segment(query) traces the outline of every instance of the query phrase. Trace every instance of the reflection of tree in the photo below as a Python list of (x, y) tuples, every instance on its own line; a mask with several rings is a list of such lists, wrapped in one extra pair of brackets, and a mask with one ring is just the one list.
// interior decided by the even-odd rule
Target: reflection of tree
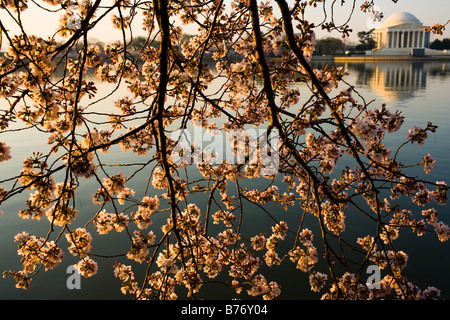
[(348, 65), (349, 71), (356, 75), (356, 78), (355, 83), (358, 85), (367, 85), (370, 83), (370, 79), (372, 78), (374, 70), (373, 69), (371, 65), (366, 63), (351, 63), (349, 64)]
[(430, 76), (434, 77), (443, 78), (441, 79), (447, 78), (450, 74), (450, 64), (447, 62), (437, 62), (433, 63), (430, 63), (426, 65), (427, 72)]
[(340, 67), (349, 71), (349, 73), (355, 76), (355, 85), (362, 86), (370, 84), (370, 80), (373, 74), (373, 64), (364, 62), (353, 62), (349, 63), (339, 62), (333, 62), (313, 61), (313, 66), (320, 69), (325, 67), (327, 65), (332, 65), (336, 67)]
[(332, 62), (314, 61), (312, 65), (316, 68), (323, 68), (327, 65), (332, 65), (336, 67), (341, 67), (344, 69), (348, 70), (351, 75), (355, 77), (355, 85), (362, 86), (366, 86), (370, 84), (370, 80), (372, 79), (374, 71), (374, 66), (376, 66), (376, 63), (358, 62), (352, 62), (348, 63), (342, 62)]

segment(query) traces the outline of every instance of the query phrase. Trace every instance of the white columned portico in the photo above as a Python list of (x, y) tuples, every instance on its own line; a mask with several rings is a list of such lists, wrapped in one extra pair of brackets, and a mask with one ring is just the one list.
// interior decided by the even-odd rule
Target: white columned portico
[(412, 14), (405, 12), (400, 12), (389, 17), (377, 28), (373, 31), (373, 38), (375, 42), (375, 49), (366, 53), (372, 55), (410, 55), (413, 53), (412, 49), (424, 49), (429, 48), (430, 40), (430, 36), (428, 32), (425, 32), (425, 26)]

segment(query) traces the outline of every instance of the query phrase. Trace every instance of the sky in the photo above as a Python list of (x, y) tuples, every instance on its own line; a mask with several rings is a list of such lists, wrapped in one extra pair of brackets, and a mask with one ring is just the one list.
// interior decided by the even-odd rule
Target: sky
[[(398, 0), (397, 4), (391, 0), (374, 0), (377, 9), (382, 11), (385, 19), (391, 15), (398, 12), (408, 12), (414, 15), (426, 26), (430, 26), (439, 23), (445, 24), (450, 18), (450, 0)], [(349, 39), (357, 42), (357, 32), (362, 31), (368, 31), (374, 26), (369, 14), (361, 12), (360, 7), (364, 0), (356, 0), (356, 6), (350, 22), (350, 27), (354, 30)], [(340, 6), (341, 0), (325, 0), (327, 10), (330, 15), (330, 4), (336, 1), (335, 10), (335, 15), (336, 23), (342, 23), (346, 22), (354, 4), (354, 0), (344, 0), (344, 4)], [(307, 19), (318, 24), (323, 20), (323, 12), (322, 8), (309, 8), (307, 15)], [(318, 38), (331, 36), (330, 35), (327, 31), (321, 31), (319, 27), (316, 30)], [(449, 25), (441, 38), (450, 37), (450, 23)], [(274, 8), (278, 8), (274, 0), (268, 0), (268, 2), (273, 4)], [(342, 37), (336, 32), (331, 34), (334, 37)], [(287, 0), (289, 3), (293, 3), (293, 0)], [(258, 0), (258, 2), (263, 1), (267, 0)], [(225, 0), (226, 3), (231, 1)]]
[[(426, 27), (437, 23), (446, 23), (450, 18), (450, 0), (399, 0), (396, 4), (391, 0), (375, 0), (375, 3), (383, 13), (385, 18), (397, 12), (405, 11), (414, 14)], [(23, 13), (22, 19), (28, 33), (38, 35), (46, 38), (53, 34), (59, 23), (59, 14), (52, 14), (46, 13), (32, 6), (30, 1), (30, 8)], [(354, 30), (348, 41), (351, 42), (357, 42), (357, 37), (356, 35), (358, 31), (366, 31), (370, 29), (370, 14), (362, 13), (359, 9), (360, 5), (365, 1), (357, 0), (354, 14), (350, 23), (350, 27)], [(104, 42), (121, 38), (121, 32), (110, 27), (110, 21), (108, 18), (104, 23), (98, 26), (97, 31), (93, 33), (93, 37)], [(348, 17), (348, 13), (353, 5), (353, 0), (345, 0), (342, 8), (340, 5), (341, 0), (337, 0), (335, 15), (337, 23), (344, 22)], [(310, 10), (307, 19), (317, 23), (321, 21), (323, 17), (323, 13), (320, 8)], [(2, 22), (7, 28), (11, 25), (3, 10), (0, 10), (0, 18)], [(317, 30), (317, 38), (321, 38), (326, 36), (341, 37), (338, 33), (327, 34), (326, 32)], [(449, 24), (443, 36), (437, 37), (440, 39), (450, 36), (450, 26)], [(145, 35), (138, 27), (134, 31), (134, 35)], [(185, 33), (195, 33), (195, 30), (187, 28)], [(52, 7), (47, 5), (41, 0), (36, 0), (37, 2), (42, 3), (47, 7)], [(329, 4), (333, 1), (329, 0), (325, 2)], [(275, 1), (268, 1), (273, 3), (276, 8)], [(105, 0), (106, 4), (112, 0)], [(433, 41), (437, 36), (432, 36)], [(225, 2), (230, 2), (230, 0), (225, 0)]]
[[(430, 26), (438, 23), (445, 24), (450, 18), (450, 0), (398, 0), (397, 4), (390, 0), (375, 0), (375, 4), (383, 13), (385, 19), (391, 15), (398, 12), (408, 12), (414, 15), (422, 22), (424, 26)], [(354, 40), (357, 32), (370, 30), (371, 22), (367, 13), (363, 13), (358, 8), (353, 16), (350, 25), (354, 31), (352, 38)], [(350, 0), (345, 0), (346, 4), (344, 5), (342, 17), (348, 17), (345, 13), (353, 2)], [(439, 36), (439, 40), (450, 36), (450, 23), (446, 29), (443, 36)], [(358, 7), (364, 1), (357, 1)], [(432, 40), (436, 38), (436, 36), (432, 36)]]

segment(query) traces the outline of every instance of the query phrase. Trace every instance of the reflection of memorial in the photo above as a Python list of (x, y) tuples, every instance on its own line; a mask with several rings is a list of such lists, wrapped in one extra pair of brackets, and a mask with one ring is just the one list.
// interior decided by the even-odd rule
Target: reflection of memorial
[(370, 86), (379, 96), (387, 101), (398, 101), (412, 98), (415, 91), (423, 89), (426, 87), (427, 75), (427, 71), (423, 63), (376, 63), (371, 70)]
[[(450, 62), (444, 61), (405, 61), (401, 62), (391, 61), (376, 61), (374, 62), (352, 62), (336, 63), (335, 66), (349, 71), (350, 76), (354, 78), (352, 81), (356, 87), (364, 87), (369, 88), (374, 93), (376, 97), (387, 102), (399, 102), (409, 100), (416, 97), (417, 93), (424, 92), (430, 81), (445, 81), (450, 75)], [(315, 62), (313, 65), (314, 68), (322, 69), (328, 64), (324, 62)]]

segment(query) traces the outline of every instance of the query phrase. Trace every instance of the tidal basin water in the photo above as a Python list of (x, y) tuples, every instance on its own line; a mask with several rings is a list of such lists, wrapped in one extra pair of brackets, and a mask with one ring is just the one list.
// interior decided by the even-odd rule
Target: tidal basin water
[[(402, 159), (420, 163), (422, 156), (429, 153), (436, 159), (437, 167), (425, 177), (423, 169), (418, 169), (417, 174), (431, 181), (445, 181), (450, 184), (450, 62), (438, 61), (428, 62), (400, 62), (333, 63), (349, 70), (350, 74), (347, 79), (367, 101), (373, 101), (370, 108), (380, 108), (384, 102), (391, 109), (399, 109), (407, 119), (401, 130), (386, 140), (396, 146), (406, 138), (408, 130), (416, 125), (424, 128), (429, 120), (439, 127), (437, 133), (430, 136), (425, 145), (419, 148), (407, 146), (401, 155)], [(136, 266), (135, 272), (138, 279), (142, 276), (146, 266), (128, 262), (124, 257), (110, 258), (91, 257), (99, 263), (99, 273), (90, 279), (81, 279), (80, 288), (70, 290), (67, 285), (67, 280), (73, 273), (67, 273), (69, 267), (78, 261), (67, 252), (64, 238), (61, 245), (65, 251), (65, 259), (55, 270), (42, 271), (32, 281), (31, 286), (27, 291), (16, 289), (14, 280), (10, 277), (0, 280), (0, 299), (123, 299), (131, 296), (123, 296), (120, 291), (120, 280), (114, 277), (112, 266), (116, 260)], [(397, 249), (405, 251), (409, 256), (408, 266), (405, 271), (409, 278), (416, 281), (420, 287), (434, 286), (440, 289), (443, 298), (450, 299), (450, 278), (449, 274), (450, 256), (450, 242), (442, 243), (438, 241), (436, 236), (417, 237), (406, 229), (394, 243)], [(17, 254), (17, 245), (12, 237), (23, 230), (45, 238), (49, 226), (44, 219), (39, 222), (19, 219), (17, 212), (24, 207), (24, 197), (1, 204), (0, 209), (5, 213), (0, 218), (0, 271), (11, 269), (20, 271), (20, 258)], [(269, 281), (276, 280), (282, 287), (282, 293), (279, 299), (318, 299), (322, 295), (313, 293), (309, 287), (307, 275), (295, 269), (295, 265), (286, 259), (282, 266), (260, 270)], [(15, 134), (0, 135), (0, 140), (12, 146), (13, 159), (0, 165), (0, 173), (2, 178), (20, 169), (23, 158), (38, 150), (44, 142), (41, 135), (24, 131)], [(95, 238), (93, 252), (109, 255), (126, 252), (129, 248), (129, 243), (124, 235), (116, 234)], [(87, 182), (78, 193), (77, 207), (81, 226), (84, 222), (83, 217), (91, 217), (98, 208), (93, 207), (90, 196), (94, 191), (89, 186), (96, 188), (93, 183)], [(274, 222), (253, 207), (244, 218), (248, 233), (253, 235), (270, 228)], [(220, 284), (205, 284), (202, 293), (197, 297), (206, 299), (225, 298), (247, 298), (246, 294), (237, 296)], [(270, 212), (279, 219), (286, 220), (294, 227), (301, 217), (298, 208), (292, 208), (285, 212)], [(357, 235), (368, 227), (356, 216), (350, 215), (347, 225), (348, 232)], [(133, 187), (138, 197), (147, 184), (148, 171), (137, 177)], [(129, 162), (121, 152), (113, 152), (106, 156), (111, 163)], [(450, 211), (448, 206), (438, 207), (440, 220), (450, 224)], [(157, 229), (167, 217), (162, 217), (159, 221), (155, 217), (153, 225)], [(253, 181), (248, 184), (262, 188), (268, 183)], [(117, 167), (117, 171), (126, 172), (126, 168)], [(414, 206), (417, 215), (421, 209)], [(318, 62), (316, 66), (323, 66), (324, 62)], [(408, 208), (410, 202), (405, 201), (404, 205)], [(320, 248), (320, 242), (315, 243)]]

